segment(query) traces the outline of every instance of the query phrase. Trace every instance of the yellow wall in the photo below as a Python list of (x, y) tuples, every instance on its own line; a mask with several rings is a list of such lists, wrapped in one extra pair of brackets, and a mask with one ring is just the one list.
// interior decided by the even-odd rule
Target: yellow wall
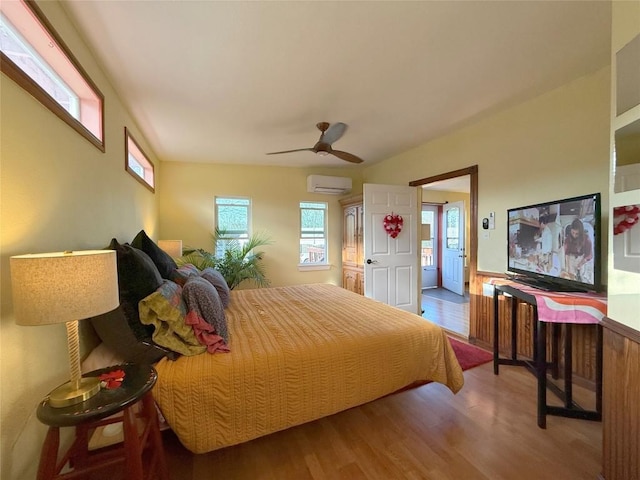
[[(159, 206), (161, 213), (159, 226), (162, 238), (182, 239), (185, 246), (212, 250), (211, 236), (214, 226), (214, 196), (240, 196), (252, 198), (252, 213), (251, 226), (252, 232), (266, 232), (274, 243), (263, 248), (266, 274), (272, 286), (308, 283), (330, 283), (341, 285), (341, 263), (342, 215), (338, 196), (307, 193), (306, 184), (307, 174), (316, 174), (353, 177), (354, 191), (362, 191), (360, 176), (357, 169), (308, 169), (277, 167), (264, 167), (172, 162), (163, 162), (162, 176), (158, 185)], [(300, 201), (320, 201), (328, 203), (329, 213), (328, 225), (330, 270), (298, 271), (299, 255), (299, 205)]]
[(41, 2), (42, 10), (104, 95), (106, 112), (105, 129), (106, 153), (101, 152), (3, 74), (0, 79), (0, 183), (0, 260), (1, 264), (0, 363), (1, 444), (0, 477), (5, 480), (34, 478), (45, 428), (35, 417), (37, 404), (49, 391), (69, 378), (65, 326), (26, 327), (14, 325), (8, 257), (19, 254), (81, 249), (104, 248), (113, 236), (128, 242), (143, 227), (153, 235), (157, 229), (156, 197), (124, 171), (124, 126), (128, 126), (159, 169), (152, 148), (147, 144), (96, 63), (56, 2)]
[[(481, 225), (470, 226), (478, 230), (478, 271), (504, 272), (506, 268), (506, 212), (508, 208), (595, 192), (602, 192), (603, 230), (602, 252), (607, 253), (606, 231), (608, 220), (610, 69), (605, 68), (531, 100), (493, 115), (474, 124), (365, 169), (363, 182), (370, 183), (402, 184), (478, 164), (479, 186), (478, 215), (479, 221), (492, 211), (496, 213), (496, 229), (488, 231), (490, 238), (483, 238)], [(606, 272), (606, 261), (602, 269)]]
[[(607, 218), (610, 72), (606, 69), (381, 163), (362, 170), (352, 169), (309, 171), (304, 169), (239, 167), (168, 162), (159, 163), (95, 61), (56, 2), (40, 2), (41, 8), (106, 97), (106, 153), (100, 152), (3, 75), (0, 80), (0, 144), (1, 292), (0, 335), (1, 434), (0, 477), (9, 480), (34, 478), (45, 427), (34, 416), (38, 400), (68, 377), (65, 329), (59, 326), (33, 328), (16, 326), (13, 321), (9, 275), (9, 256), (21, 253), (104, 247), (112, 237), (128, 242), (143, 227), (155, 238), (181, 238), (189, 246), (207, 247), (213, 223), (213, 196), (218, 195), (247, 195), (254, 201), (253, 230), (269, 230), (275, 243), (265, 248), (268, 274), (274, 285), (317, 282), (340, 283), (340, 213), (337, 197), (306, 193), (306, 176), (310, 173), (353, 176), (356, 192), (363, 182), (399, 184), (472, 165), (479, 164), (479, 218), (496, 211), (496, 229), (487, 240), (480, 237), (478, 269), (503, 272), (506, 262), (504, 213), (508, 207), (595, 191), (603, 192), (603, 212)], [(298, 273), (298, 202), (302, 200), (328, 201), (330, 210), (331, 253), (333, 270)], [(155, 196), (125, 173), (123, 128), (126, 124), (156, 165), (157, 192)]]

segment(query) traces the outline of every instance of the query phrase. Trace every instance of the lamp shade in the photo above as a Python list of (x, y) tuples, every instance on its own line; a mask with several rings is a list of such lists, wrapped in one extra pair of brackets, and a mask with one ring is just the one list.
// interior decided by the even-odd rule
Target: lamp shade
[(14, 313), (18, 325), (41, 325), (67, 322), (92, 317), (115, 309), (119, 304), (116, 252), (111, 250), (89, 250), (83, 251), (21, 255), (10, 257), (10, 263)]
[(430, 240), (431, 238), (431, 225), (429, 224), (422, 224), (421, 227), (421, 239), (424, 240)]
[(164, 251), (172, 257), (175, 258), (181, 257), (183, 253), (183, 249), (182, 240), (158, 240), (158, 246)]

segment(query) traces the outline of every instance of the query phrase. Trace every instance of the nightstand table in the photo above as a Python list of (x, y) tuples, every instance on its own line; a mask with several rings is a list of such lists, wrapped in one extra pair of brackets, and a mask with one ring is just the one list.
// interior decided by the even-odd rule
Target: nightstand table
[[(156, 370), (151, 365), (124, 364), (96, 370), (84, 375), (95, 377), (121, 368), (126, 374), (121, 385), (114, 389), (101, 389), (99, 393), (85, 401), (68, 407), (52, 408), (47, 398), (41, 402), (37, 410), (37, 418), (49, 427), (42, 449), (37, 480), (77, 478), (95, 471), (111, 468), (119, 464), (125, 463), (127, 479), (135, 480), (156, 477), (162, 480), (169, 480), (159, 426), (158, 416), (151, 392), (157, 378)], [(123, 423), (124, 443), (94, 450), (89, 450), (89, 439), (96, 428), (119, 422)], [(75, 427), (75, 440), (58, 462), (61, 427)], [(61, 473), (66, 465), (72, 470)], [(142, 471), (145, 466), (148, 472)]]

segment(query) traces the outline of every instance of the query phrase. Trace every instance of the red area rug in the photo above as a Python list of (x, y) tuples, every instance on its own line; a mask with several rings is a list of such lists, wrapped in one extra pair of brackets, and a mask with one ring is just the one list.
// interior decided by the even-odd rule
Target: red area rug
[(448, 337), (453, 348), (457, 358), (463, 371), (467, 370), (488, 362), (494, 358), (492, 353), (475, 346), (463, 342), (451, 337)]

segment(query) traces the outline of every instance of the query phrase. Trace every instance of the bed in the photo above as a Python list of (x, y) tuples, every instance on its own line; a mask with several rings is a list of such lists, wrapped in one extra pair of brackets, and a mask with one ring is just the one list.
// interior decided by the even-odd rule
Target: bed
[(203, 354), (181, 357), (175, 360), (163, 359), (156, 364), (159, 379), (152, 393), (164, 417), (185, 447), (195, 453), (202, 453), (247, 441), (264, 435), (307, 422), (371, 401), (408, 386), (433, 381), (444, 384), (455, 393), (463, 386), (463, 374), (447, 337), (441, 328), (417, 316), (328, 284), (294, 286), (232, 291), (226, 314), (230, 337), (230, 353)]
[(159, 375), (152, 394), (163, 417), (186, 448), (195, 453), (204, 453), (240, 443), (354, 407), (406, 388), (432, 382), (444, 384), (455, 394), (464, 385), (462, 372), (445, 332), (438, 326), (420, 317), (329, 284), (315, 284), (230, 291), (219, 272), (200, 271), (189, 265), (178, 266), (141, 231), (130, 245), (112, 240), (109, 246), (117, 252), (120, 307), (112, 312), (90, 320), (95, 331), (114, 357), (130, 362), (153, 363)]

